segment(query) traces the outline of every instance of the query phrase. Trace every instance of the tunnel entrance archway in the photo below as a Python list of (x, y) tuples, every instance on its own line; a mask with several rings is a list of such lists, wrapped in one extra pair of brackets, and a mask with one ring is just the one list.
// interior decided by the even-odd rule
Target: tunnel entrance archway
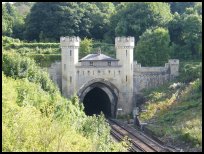
[(102, 111), (106, 118), (111, 117), (111, 103), (109, 98), (107, 94), (101, 89), (97, 87), (96, 87), (94, 88), (88, 92), (84, 98), (83, 102), (85, 110), (84, 108), (84, 110), (87, 115), (92, 116), (94, 114), (99, 115)]
[[(118, 102), (119, 91), (113, 84), (106, 80), (102, 79), (94, 79), (90, 81), (89, 81), (82, 86), (77, 93), (79, 97), (81, 102), (83, 102), (86, 109), (85, 110), (86, 114), (89, 115), (96, 114), (100, 114), (99, 110), (103, 112), (107, 118), (108, 117), (115, 118), (116, 116), (117, 100)], [(88, 103), (86, 102), (90, 99), (94, 100), (93, 101)], [(96, 107), (94, 111), (94, 109), (91, 105), (91, 104)], [(98, 98), (94, 96), (95, 95), (99, 96), (98, 97)], [(96, 102), (100, 102), (100, 104), (99, 104)], [(103, 102), (106, 101), (105, 103)]]

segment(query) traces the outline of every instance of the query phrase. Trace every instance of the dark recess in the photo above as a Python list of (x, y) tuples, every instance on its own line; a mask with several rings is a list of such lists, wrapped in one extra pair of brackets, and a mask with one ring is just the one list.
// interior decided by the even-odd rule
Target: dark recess
[(103, 113), (104, 114), (106, 118), (111, 117), (111, 103), (108, 96), (104, 91), (97, 87), (93, 88), (90, 92), (89, 91), (86, 95), (83, 102), (85, 109), (84, 108), (86, 115), (92, 116), (94, 114), (99, 115), (102, 111)]

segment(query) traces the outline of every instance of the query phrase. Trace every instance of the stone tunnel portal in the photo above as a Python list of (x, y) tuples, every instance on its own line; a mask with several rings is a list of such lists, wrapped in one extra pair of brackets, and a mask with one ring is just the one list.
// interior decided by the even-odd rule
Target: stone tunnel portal
[(98, 113), (99, 115), (102, 111), (106, 118), (107, 117), (111, 117), (111, 103), (109, 98), (107, 94), (101, 89), (97, 87), (94, 88), (88, 92), (84, 98), (83, 102), (84, 106), (84, 110), (87, 115), (92, 116), (94, 114), (98, 115)]
[(102, 111), (106, 118), (115, 118), (116, 114), (116, 110), (118, 98), (118, 91), (111, 83), (103, 81), (97, 82), (94, 80), (82, 86), (79, 91), (78, 94), (79, 97), (81, 102), (83, 102), (84, 106), (84, 110), (86, 114), (90, 116), (94, 114), (99, 115)]

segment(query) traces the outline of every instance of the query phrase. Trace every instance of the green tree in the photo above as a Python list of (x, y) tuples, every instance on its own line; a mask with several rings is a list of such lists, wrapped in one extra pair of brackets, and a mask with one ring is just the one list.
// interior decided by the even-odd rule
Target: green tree
[(128, 36), (134, 36), (137, 43), (138, 39), (139, 41), (139, 36), (148, 28), (156, 26), (162, 26), (160, 27), (166, 26), (168, 22), (172, 19), (172, 16), (170, 12), (170, 8), (169, 4), (165, 3), (157, 2), (136, 2), (132, 3), (125, 3), (119, 4), (123, 6), (122, 7), (118, 6), (118, 8), (120, 8), (115, 15), (116, 17), (111, 18), (118, 21), (110, 21), (115, 23), (115, 34), (119, 36), (123, 35)]
[(15, 13), (16, 15), (15, 8), (11, 5), (13, 4), (7, 3), (3, 4), (2, 5), (2, 34), (8, 36), (12, 36), (13, 31), (14, 19)]
[(92, 50), (93, 44), (93, 40), (91, 39), (85, 38), (81, 41), (80, 45), (79, 54), (80, 59), (81, 58), (87, 55), (88, 53), (89, 55)]
[(196, 5), (196, 2), (169, 2), (172, 14), (173, 13), (175, 13), (176, 12), (180, 14), (184, 13), (186, 8), (193, 7)]
[(174, 14), (173, 19), (169, 24), (168, 27), (170, 35), (172, 46), (173, 44), (173, 51), (171, 56), (174, 58), (185, 59), (197, 58), (201, 58), (202, 50), (202, 16), (197, 12), (195, 8), (187, 8), (185, 12), (181, 16), (177, 13)]
[(103, 115), (97, 116), (86, 116), (83, 110), (83, 105), (79, 101), (78, 97), (74, 96), (70, 101), (62, 97), (55, 84), (49, 78), (48, 74), (40, 69), (34, 61), (17, 53), (4, 53), (3, 56), (2, 89), (2, 137), (2, 151), (43, 151), (41, 152), (50, 151), (126, 151), (126, 150), (121, 143), (116, 143), (112, 142), (110, 134), (110, 128)]
[(13, 4), (7, 3), (2, 5), (2, 34), (7, 36), (11, 36), (11, 37), (23, 39), (24, 24), (24, 20), (22, 16), (20, 16), (16, 10), (15, 6)]
[(71, 36), (76, 35), (82, 37), (80, 38), (89, 37), (87, 38), (103, 39), (105, 33), (108, 32), (109, 19), (115, 8), (113, 4), (109, 2), (94, 3), (82, 2), (42, 2), (36, 2), (33, 6), (26, 20), (26, 28), (25, 35), (26, 39), (31, 40), (35, 40), (39, 41), (43, 33), (43, 38), (48, 40), (53, 41), (59, 40), (59, 37), (67, 35)]
[(160, 27), (158, 28), (147, 29), (140, 38), (136, 47), (136, 51), (135, 56), (136, 60), (144, 66), (163, 66), (168, 60), (170, 51), (169, 42), (170, 44), (170, 39), (168, 30)]
[(194, 8), (200, 16), (201, 14), (202, 16), (202, 2), (197, 2), (195, 6), (194, 7)]
[(182, 19), (181, 15), (180, 15), (177, 13), (176, 12), (173, 16), (173, 20), (169, 22), (168, 28), (169, 30), (171, 41), (172, 42), (177, 42), (179, 44), (184, 44), (183, 40), (182, 39), (182, 32), (183, 26)]
[(98, 9), (97, 8), (96, 12), (93, 12), (91, 18), (93, 26), (90, 30), (92, 37), (98, 40), (102, 40), (103, 38), (108, 36), (109, 27), (110, 23), (110, 17), (114, 14), (115, 10), (115, 9), (114, 5), (110, 2), (94, 2), (93, 5), (95, 4)]
[(13, 5), (15, 6), (17, 11), (19, 14), (20, 15), (25, 17), (26, 16), (27, 16), (30, 11), (31, 8), (35, 2), (15, 2)]
[(77, 3), (71, 2), (38, 2), (33, 5), (33, 6), (29, 15), (26, 20), (26, 28), (25, 35), (26, 39), (30, 40), (34, 40), (34, 39), (39, 41), (39, 36), (42, 32), (45, 39), (46, 38), (50, 41), (54, 41), (59, 40), (60, 36), (68, 35), (72, 36), (73, 35), (77, 35), (79, 32), (79, 27), (80, 19), (82, 15), (81, 12), (78, 7)]
[(18, 15), (15, 20), (14, 23), (15, 23), (13, 27), (13, 35), (11, 35), (15, 38), (24, 39), (23, 32), (24, 34), (25, 28), (25, 22), (23, 16), (20, 16)]
[(202, 45), (202, 18), (196, 14), (185, 15), (183, 22), (184, 26), (183, 33), (183, 38), (185, 43), (190, 50), (191, 52), (192, 58), (198, 58), (200, 55), (201, 49), (199, 52), (200, 45)]
[(121, 16), (118, 15), (122, 9), (124, 9), (126, 7), (127, 3), (122, 2), (116, 5), (118, 6), (115, 7), (115, 11), (114, 12), (110, 18), (109, 28), (108, 35), (111, 36), (112, 36), (108, 41), (108, 43), (114, 43), (115, 37), (116, 37), (115, 30), (116, 26), (118, 23), (121, 17)]

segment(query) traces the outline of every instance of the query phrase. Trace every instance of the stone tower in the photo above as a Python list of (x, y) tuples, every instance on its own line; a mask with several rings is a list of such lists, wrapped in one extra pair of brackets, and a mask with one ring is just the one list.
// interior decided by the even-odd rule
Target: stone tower
[(62, 77), (62, 93), (65, 97), (69, 97), (73, 95), (76, 90), (76, 67), (75, 67), (78, 62), (78, 53), (80, 42), (80, 38), (78, 37), (61, 37), (60, 39), (61, 53)]
[[(141, 93), (142, 89), (148, 88), (155, 87), (164, 83), (170, 80), (179, 75), (179, 59), (171, 59), (166, 63), (164, 67), (141, 67), (141, 64), (137, 64), (137, 62), (133, 63), (133, 51), (135, 44), (134, 37), (116, 37), (115, 40), (116, 55), (116, 59), (108, 56), (101, 53), (92, 53), (87, 55), (79, 60), (78, 55), (80, 43), (80, 37), (60, 37), (61, 55), (61, 63), (53, 64), (49, 71), (52, 79), (58, 84), (62, 93), (67, 99), (74, 95), (76, 92), (82, 102), (85, 99), (91, 102), (88, 108), (94, 113), (98, 113), (98, 109), (95, 112), (92, 103), (99, 103), (95, 98), (96, 94), (99, 101), (103, 97), (107, 99), (101, 101), (105, 102), (107, 103), (97, 104), (101, 107), (99, 110), (104, 111), (106, 115), (110, 116), (114, 118), (120, 115), (124, 115), (129, 114), (135, 111), (136, 104), (134, 98)], [(97, 92), (98, 93), (92, 93), (95, 89)], [(99, 88), (101, 91), (97, 91)]]
[(116, 54), (116, 58), (119, 59), (119, 65), (121, 65), (122, 66), (121, 71), (121, 77), (120, 75), (121, 81), (121, 89), (120, 89), (122, 94), (120, 99), (122, 99), (123, 108), (125, 108), (124, 111), (125, 112), (129, 113), (132, 111), (133, 103), (133, 57), (134, 41), (134, 37), (116, 37), (115, 40)]
[(169, 62), (170, 68), (170, 72), (171, 78), (173, 78), (179, 75), (179, 60), (177, 59), (170, 59)]

